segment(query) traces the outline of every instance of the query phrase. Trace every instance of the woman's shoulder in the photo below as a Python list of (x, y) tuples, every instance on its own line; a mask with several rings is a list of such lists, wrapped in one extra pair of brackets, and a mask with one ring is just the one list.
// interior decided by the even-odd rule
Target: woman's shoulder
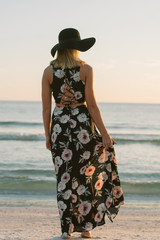
[(92, 76), (92, 70), (93, 72), (92, 66), (86, 63), (85, 62), (82, 66), (81, 64), (80, 70), (80, 74), (82, 81), (86, 82), (89, 77)]
[(48, 65), (44, 70), (44, 74), (45, 72), (46, 74), (52, 72), (52, 65)]
[(81, 64), (81, 67), (87, 70), (91, 70), (92, 68), (92, 66), (85, 62), (86, 63)]
[(51, 85), (52, 82), (53, 80), (53, 73), (52, 66), (51, 65), (47, 66), (44, 70), (44, 73), (43, 74), (47, 82), (47, 79)]
[(82, 72), (86, 73), (85, 74), (85, 75), (91, 73), (93, 70), (92, 66), (86, 63), (82, 64), (81, 67)]

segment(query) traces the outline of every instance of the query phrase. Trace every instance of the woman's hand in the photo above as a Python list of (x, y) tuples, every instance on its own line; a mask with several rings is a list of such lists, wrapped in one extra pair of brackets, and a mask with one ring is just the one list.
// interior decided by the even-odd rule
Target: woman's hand
[(116, 144), (118, 143), (116, 142), (115, 142), (111, 136), (107, 133), (103, 135), (102, 134), (102, 139), (103, 147), (107, 148), (107, 150), (110, 146), (111, 148), (113, 143)]
[(46, 137), (46, 148), (51, 151), (50, 138), (50, 136)]

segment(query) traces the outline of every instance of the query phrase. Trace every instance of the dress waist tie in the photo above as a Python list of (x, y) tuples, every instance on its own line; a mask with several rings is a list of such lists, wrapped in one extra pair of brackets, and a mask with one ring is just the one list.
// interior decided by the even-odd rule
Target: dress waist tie
[(65, 104), (55, 103), (57, 107), (74, 107), (82, 105), (86, 105), (85, 102), (81, 102), (83, 103), (69, 104)]

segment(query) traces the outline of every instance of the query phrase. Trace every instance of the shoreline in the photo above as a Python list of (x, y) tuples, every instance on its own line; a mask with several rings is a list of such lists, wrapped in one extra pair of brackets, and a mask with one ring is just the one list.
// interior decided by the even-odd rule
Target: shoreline
[[(118, 101), (114, 102), (110, 101), (112, 102), (106, 101), (107, 102), (101, 101), (97, 101), (97, 104), (136, 104), (141, 105), (139, 104), (150, 105), (160, 105), (160, 102), (124, 102)], [(0, 102), (4, 102), (11, 103), (11, 102), (16, 103), (40, 103), (41, 105), (42, 101), (40, 100), (35, 100), (19, 99), (0, 99)], [(52, 103), (55, 104), (54, 98), (53, 100), (52, 98)]]
[[(28, 240), (60, 240), (61, 233), (59, 216), (57, 208), (53, 207), (36, 207), (31, 206), (21, 207), (23, 206), (15, 207), (4, 207), (0, 206), (0, 239), (14, 240)], [(106, 214), (106, 224), (102, 226), (97, 227), (92, 231), (93, 237), (92, 239), (100, 239), (105, 240), (109, 239), (116, 240), (131, 240), (135, 239), (140, 240), (158, 240), (160, 233), (160, 209), (152, 208), (130, 208), (130, 206), (125, 207), (122, 205), (113, 223), (111, 223)], [(80, 239), (80, 233), (75, 232), (72, 239)]]
[[(32, 195), (9, 195), (3, 196), (5, 195), (0, 194), (0, 208), (3, 207), (30, 207), (49, 208), (57, 208), (57, 201), (56, 194), (51, 195), (47, 196), (42, 195), (36, 196)], [(160, 211), (160, 201), (159, 197), (160, 195), (140, 195), (124, 194), (125, 200), (125, 204), (121, 206), (124, 208), (131, 209), (159, 209)]]

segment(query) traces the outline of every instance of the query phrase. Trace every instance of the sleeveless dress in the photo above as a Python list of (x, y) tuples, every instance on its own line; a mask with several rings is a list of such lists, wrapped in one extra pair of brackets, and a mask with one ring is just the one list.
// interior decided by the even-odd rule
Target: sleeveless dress
[(80, 79), (80, 66), (70, 69), (55, 68), (52, 64), (53, 74), (53, 81), (50, 87), (55, 101), (57, 103), (65, 104), (64, 107), (55, 106), (52, 114), (50, 138), (52, 159), (54, 164), (55, 172), (57, 180), (57, 202), (60, 218), (62, 234), (70, 234), (73, 232), (78, 232), (89, 231), (98, 226), (105, 224), (105, 213), (108, 217), (112, 223), (118, 213), (120, 206), (125, 203), (122, 189), (118, 173), (117, 162), (114, 147), (107, 149), (103, 147), (102, 141), (102, 137), (95, 125), (90, 115), (86, 105), (82, 105), (74, 107), (69, 105), (72, 104), (81, 103), (85, 102), (85, 82)]

